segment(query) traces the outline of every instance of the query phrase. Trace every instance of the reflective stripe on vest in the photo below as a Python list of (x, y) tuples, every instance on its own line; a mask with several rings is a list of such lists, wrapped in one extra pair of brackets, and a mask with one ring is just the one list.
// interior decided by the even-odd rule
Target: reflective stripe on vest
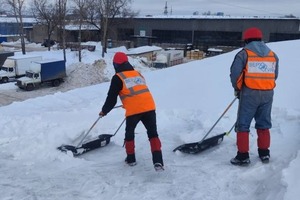
[[(126, 94), (120, 95), (121, 100), (122, 100), (127, 97), (133, 97), (135, 95), (141, 94), (145, 92), (149, 92), (149, 90), (146, 85), (146, 83), (143, 77), (140, 76), (130, 77), (128, 79), (122, 71), (119, 75), (122, 79), (125, 84), (126, 88), (130, 91), (130, 93), (125, 95)], [(144, 89), (136, 90), (135, 92), (134, 87), (139, 85), (145, 85), (146, 88)]]
[(255, 53), (247, 49), (246, 50), (248, 57), (248, 58), (245, 69), (239, 78), (237, 82), (237, 85), (240, 90), (241, 88), (243, 83), (249, 88), (253, 89), (264, 90), (268, 90), (272, 89), (276, 86), (275, 81), (275, 77), (276, 59), (273, 52), (271, 50), (268, 55), (264, 57), (260, 57)]
[(118, 73), (117, 74), (122, 81), (123, 85), (123, 89), (119, 92), (119, 96), (123, 104), (123, 106), (126, 110), (126, 114), (124, 115), (128, 116), (145, 112), (152, 110), (155, 110), (155, 104), (152, 96), (146, 84), (145, 80), (140, 73), (134, 70), (130, 71), (126, 71)]

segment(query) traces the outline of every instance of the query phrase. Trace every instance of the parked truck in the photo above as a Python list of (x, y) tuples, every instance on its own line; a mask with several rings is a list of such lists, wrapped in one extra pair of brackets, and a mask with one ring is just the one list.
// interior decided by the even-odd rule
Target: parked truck
[(42, 56), (32, 55), (14, 55), (16, 56), (11, 56), (7, 57), (1, 68), (0, 73), (0, 82), (4, 83), (8, 82), (10, 78), (18, 78), (26, 75), (26, 70), (28, 70), (32, 61), (35, 61), (42, 60)]
[(166, 50), (168, 51), (164, 51), (158, 52), (156, 53), (155, 60), (153, 60), (153, 67), (156, 68), (164, 68), (176, 65), (183, 63), (184, 56), (184, 52), (181, 50)]
[(39, 87), (44, 84), (49, 84), (49, 83), (54, 87), (56, 87), (60, 85), (63, 81), (66, 76), (66, 70), (65, 61), (63, 60), (45, 60), (41, 61), (36, 61), (32, 62), (28, 71), (26, 71), (26, 76), (18, 79), (16, 85), (20, 88), (29, 91), (33, 90), (38, 87)]

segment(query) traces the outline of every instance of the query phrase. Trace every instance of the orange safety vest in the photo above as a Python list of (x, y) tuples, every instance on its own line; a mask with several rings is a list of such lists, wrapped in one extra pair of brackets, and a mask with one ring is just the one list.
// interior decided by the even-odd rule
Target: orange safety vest
[(275, 88), (276, 84), (275, 83), (275, 77), (276, 59), (274, 54), (271, 50), (270, 52), (267, 56), (263, 57), (258, 56), (257, 54), (247, 49), (245, 49), (247, 53), (248, 57), (247, 64), (246, 62), (246, 66), (243, 71), (243, 72), (238, 79), (237, 83), (237, 87), (241, 90), (243, 83), (249, 88), (253, 89), (262, 90), (270, 90), (274, 88)]
[(126, 111), (125, 115), (128, 116), (145, 112), (153, 110), (155, 110), (155, 104), (152, 96), (147, 86), (144, 78), (138, 71), (133, 70), (129, 71), (126, 71), (115, 74), (122, 80), (123, 84), (123, 89), (119, 92), (119, 96)]

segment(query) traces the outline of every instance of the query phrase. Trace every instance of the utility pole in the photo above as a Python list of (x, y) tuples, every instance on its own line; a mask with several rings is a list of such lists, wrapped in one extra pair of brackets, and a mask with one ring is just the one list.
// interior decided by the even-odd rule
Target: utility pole
[(166, 0), (164, 11), (164, 15), (168, 15), (168, 11), (167, 2)]

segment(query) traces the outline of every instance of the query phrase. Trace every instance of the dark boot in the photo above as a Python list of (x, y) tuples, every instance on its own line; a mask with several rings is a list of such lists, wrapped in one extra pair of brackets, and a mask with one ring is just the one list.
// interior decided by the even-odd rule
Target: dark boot
[(259, 149), (258, 147), (258, 151), (259, 157), (263, 164), (264, 163), (269, 163), (270, 156), (270, 152), (269, 149)]
[(162, 156), (162, 152), (160, 151), (155, 151), (153, 152), (152, 153), (152, 158), (154, 167), (156, 171), (159, 171), (164, 170), (164, 166)]
[(125, 161), (129, 166), (133, 166), (137, 164), (136, 163), (135, 154), (128, 154), (125, 160)]
[(161, 148), (161, 143), (158, 137), (153, 137), (155, 138), (151, 138), (150, 141), (151, 150), (152, 154), (152, 158), (153, 164), (156, 170), (159, 170), (160, 167), (162, 170), (164, 165), (163, 160)]
[(231, 164), (235, 165), (246, 166), (250, 164), (249, 154), (248, 152), (244, 153), (237, 152), (237, 156), (233, 158), (230, 160)]
[(160, 151), (154, 151), (153, 153), (152, 151), (152, 156), (153, 164), (158, 163), (160, 163), (163, 167), (164, 165), (162, 156), (162, 152)]

